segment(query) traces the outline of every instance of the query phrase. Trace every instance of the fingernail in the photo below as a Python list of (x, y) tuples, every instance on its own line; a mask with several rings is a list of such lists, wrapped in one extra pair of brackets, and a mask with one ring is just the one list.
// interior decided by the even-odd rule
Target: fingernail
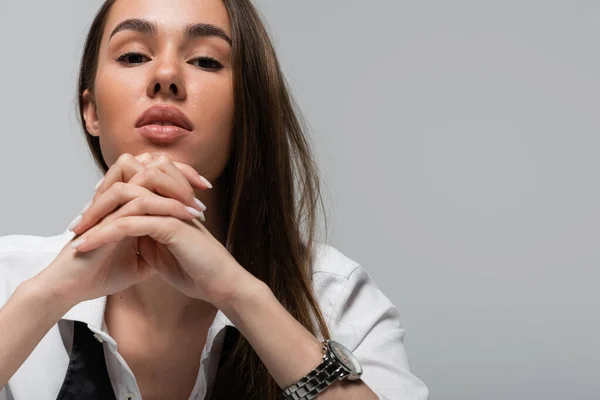
[(195, 203), (200, 207), (202, 211), (205, 211), (207, 208), (199, 199), (195, 198), (194, 199)]
[(97, 190), (103, 182), (105, 178), (103, 176), (98, 182), (96, 185), (94, 190)]
[(196, 209), (187, 206), (186, 205), (185, 210), (191, 214), (195, 217), (200, 217), (202, 213)]
[(205, 222), (206, 218), (205, 220), (205, 216), (203, 212), (201, 212), (199, 218), (202, 222)]
[(81, 212), (81, 214), (84, 214), (88, 209), (91, 206), (92, 202), (91, 200), (90, 202), (86, 204), (86, 205)]
[(207, 188), (213, 188), (213, 185), (204, 177), (200, 175), (199, 174), (200, 179), (209, 187)]
[(76, 240), (71, 244), (71, 245), (73, 249), (75, 249), (84, 243), (87, 240), (84, 238), (80, 238)]
[(68, 228), (68, 230), (73, 231), (80, 223), (82, 219), (82, 215), (80, 215), (74, 219), (71, 223)]

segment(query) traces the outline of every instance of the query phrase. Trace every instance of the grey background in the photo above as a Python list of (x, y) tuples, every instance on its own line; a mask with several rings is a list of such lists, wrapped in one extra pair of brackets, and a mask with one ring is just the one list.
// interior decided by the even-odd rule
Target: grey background
[[(599, 399), (600, 335), (598, 280), (599, 240), (598, 138), (600, 2), (594, 1), (413, 2), (403, 1), (262, 1), (257, 2), (267, 21), (289, 83), (309, 123), (322, 175), (331, 224), (330, 243), (365, 267), (402, 312), (411, 366), (437, 399)], [(3, 130), (0, 148), (0, 235), (13, 233), (47, 235), (60, 233), (90, 199), (98, 177), (76, 122), (74, 95), (79, 57), (86, 30), (101, 1), (64, 0), (59, 2), (32, 1), (0, 2), (0, 78)]]

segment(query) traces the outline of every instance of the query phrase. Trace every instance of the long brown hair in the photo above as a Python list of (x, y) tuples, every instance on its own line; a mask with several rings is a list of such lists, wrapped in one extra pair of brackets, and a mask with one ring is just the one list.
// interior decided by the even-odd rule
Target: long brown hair
[[(313, 334), (320, 333), (323, 338), (331, 337), (312, 287), (311, 268), (314, 258), (317, 223), (317, 206), (319, 201), (325, 215), (320, 189), (318, 171), (305, 133), (306, 126), (296, 105), (290, 95), (272, 44), (259, 15), (250, 0), (223, 0), (231, 21), (233, 46), (232, 55), (235, 111), (233, 125), (234, 144), (232, 157), (221, 178), (228, 203), (228, 226), (226, 247), (236, 260), (257, 278), (265, 282), (288, 312)], [(281, 390), (244, 336), (238, 335), (227, 363), (230, 369), (220, 369), (208, 399), (246, 399), (277, 400)], [(100, 149), (99, 138), (87, 133), (83, 116), (83, 93), (85, 89), (93, 90), (97, 67), (99, 49), (108, 14), (116, 0), (107, 0), (99, 10), (91, 25), (85, 44), (80, 69), (78, 88), (79, 116), (89, 147), (98, 166), (105, 173), (108, 169)], [(327, 221), (325, 217), (325, 227), (327, 236)]]

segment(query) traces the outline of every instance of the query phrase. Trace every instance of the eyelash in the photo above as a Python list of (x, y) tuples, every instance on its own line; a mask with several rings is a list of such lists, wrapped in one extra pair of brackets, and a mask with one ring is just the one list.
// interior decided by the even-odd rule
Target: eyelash
[[(201, 68), (215, 71), (221, 69), (223, 66), (219, 61), (211, 57), (205, 56), (201, 56), (203, 57), (198, 57), (193, 60), (200, 60), (209, 61), (213, 63), (213, 67), (199, 67)], [(123, 63), (125, 63), (127, 58), (131, 56), (136, 56), (147, 57), (140, 53), (134, 52), (129, 52), (117, 57), (116, 61)], [(131, 65), (138, 65), (142, 62), (138, 63), (127, 63)]]

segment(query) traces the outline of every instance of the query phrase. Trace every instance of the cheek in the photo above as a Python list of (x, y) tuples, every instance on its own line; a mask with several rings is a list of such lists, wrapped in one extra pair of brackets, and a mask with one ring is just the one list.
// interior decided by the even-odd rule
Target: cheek
[(188, 86), (188, 102), (191, 110), (194, 114), (191, 116), (198, 127), (214, 129), (230, 130), (232, 124), (234, 104), (233, 97), (233, 92), (229, 78), (224, 77), (217, 79), (209, 79)]
[(205, 82), (197, 87), (192, 87), (188, 93), (188, 99), (190, 107), (190, 118), (192, 118), (196, 128), (196, 132), (190, 139), (190, 148), (195, 149), (194, 159), (197, 169), (209, 180), (218, 178), (226, 166), (231, 156), (233, 138), (232, 125), (234, 114), (234, 106), (233, 93), (230, 83), (226, 82), (213, 82), (209, 84)]
[(146, 88), (143, 77), (139, 74), (123, 72), (112, 71), (107, 67), (104, 74), (99, 74), (95, 83), (99, 106), (98, 116), (101, 123), (105, 125), (114, 122), (121, 124), (128, 123), (131, 118), (130, 114), (133, 108), (142, 97), (146, 95)]
[(134, 112), (142, 97), (146, 94), (143, 80), (133, 74), (121, 73), (112, 73), (105, 69), (105, 73), (98, 75), (95, 82), (96, 90), (98, 119), (101, 132), (100, 146), (105, 161), (110, 167), (123, 152), (134, 152), (136, 148), (135, 137), (131, 133), (135, 126), (135, 122), (138, 116)]

